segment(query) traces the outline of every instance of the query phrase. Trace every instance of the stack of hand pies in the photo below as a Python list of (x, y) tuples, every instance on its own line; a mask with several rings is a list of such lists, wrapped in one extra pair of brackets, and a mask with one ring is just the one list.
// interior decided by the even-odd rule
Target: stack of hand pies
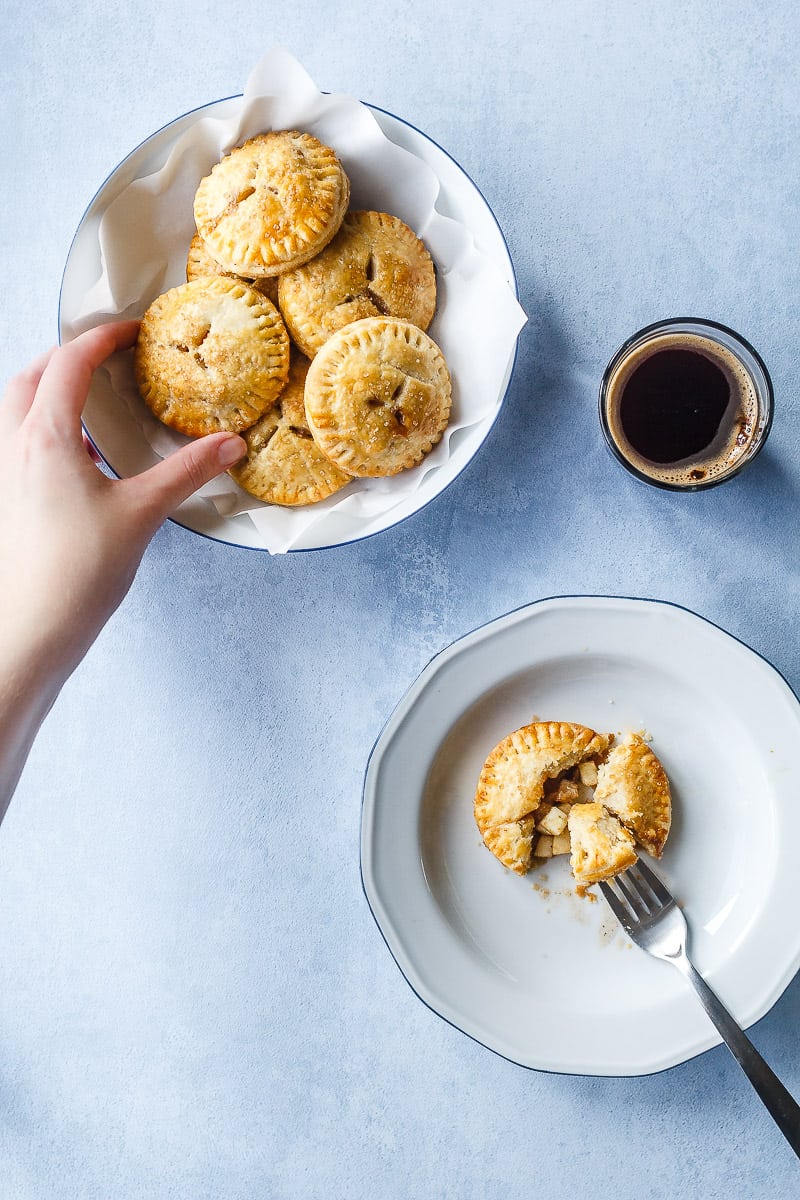
[(442, 352), (425, 332), (436, 310), (436, 284), (433, 263), (421, 239), (397, 217), (381, 212), (349, 211), (350, 183), (334, 151), (306, 132), (272, 131), (251, 139), (225, 156), (199, 184), (193, 203), (197, 232), (188, 251), (187, 282), (157, 297), (143, 317), (134, 359), (137, 384), (146, 403), (162, 422), (191, 437), (224, 430), (243, 434), (249, 453), (230, 472), (241, 486), (263, 501), (283, 505), (311, 504), (328, 497), (355, 477), (389, 476), (417, 464), (440, 439), (449, 420), (451, 380)]

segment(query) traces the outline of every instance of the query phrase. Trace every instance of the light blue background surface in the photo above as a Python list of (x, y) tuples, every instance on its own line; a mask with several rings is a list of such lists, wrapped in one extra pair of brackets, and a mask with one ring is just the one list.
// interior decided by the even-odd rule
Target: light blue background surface
[[(752, 644), (800, 690), (796, 495), (798, 484), (799, 107), (797, 58), (800, 23), (794, 4), (582, 2), (360, 4), (141, 3), (125, 8), (45, 3), (7, 6), (3, 63), (2, 378), (54, 340), (60, 270), (84, 207), (114, 164), (168, 118), (242, 88), (252, 65), (274, 41), (286, 45), (322, 88), (352, 93), (408, 119), (444, 146), (480, 185), (506, 233), (529, 318), (504, 411), (478, 459), (430, 508), (391, 532), (337, 551), (276, 558), (214, 544), (169, 525), (156, 537), (125, 603), (64, 691), (37, 743), (0, 835), (0, 1191), (13, 1200), (296, 1197), (445, 1198), (782, 1198), (799, 1194), (800, 1169), (724, 1047), (656, 1077), (632, 1080), (566, 1078), (523, 1071), (475, 1044), (419, 1004), (387, 952), (361, 893), (358, 860), (360, 781), (373, 740), (406, 687), (436, 650), (487, 619), (542, 595), (585, 592), (635, 594), (683, 603)], [(602, 367), (622, 338), (652, 319), (690, 313), (732, 324), (757, 346), (773, 374), (778, 408), (767, 451), (738, 481), (695, 497), (661, 493), (630, 480), (603, 447), (594, 409)], [(796, 979), (752, 1036), (795, 1094), (800, 1094), (800, 985)]]

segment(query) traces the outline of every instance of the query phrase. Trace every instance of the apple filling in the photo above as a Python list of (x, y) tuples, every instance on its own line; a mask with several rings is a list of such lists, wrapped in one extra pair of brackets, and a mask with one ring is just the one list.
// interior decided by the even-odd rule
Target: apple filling
[(584, 726), (555, 722), (535, 722), (511, 734), (494, 748), (484, 764), (475, 798), (475, 818), (487, 847), (505, 865), (520, 875), (552, 858), (568, 854), (573, 877), (581, 884), (590, 884), (623, 872), (636, 861), (639, 847), (659, 858), (669, 831), (671, 808), (669, 784), (662, 765), (640, 734), (629, 734), (616, 746), (613, 735), (598, 734)]

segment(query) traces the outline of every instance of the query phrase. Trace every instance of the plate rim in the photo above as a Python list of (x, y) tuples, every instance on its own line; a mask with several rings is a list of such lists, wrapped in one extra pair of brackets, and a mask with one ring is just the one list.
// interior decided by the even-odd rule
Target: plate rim
[[(56, 342), (61, 345), (61, 324), (62, 302), (67, 270), (75, 243), (88, 217), (104, 190), (123, 167), (148, 144), (185, 119), (228, 102), (244, 99), (241, 91), (193, 107), (167, 121), (138, 142), (106, 175), (86, 205), (75, 227), (62, 268), (56, 311)], [(505, 405), (519, 354), (521, 331), (516, 337), (501, 396), (481, 442), (474, 453), (442, 488), (416, 509), (383, 528), (322, 546), (288, 548), (287, 554), (305, 554), (334, 550), (365, 541), (399, 527), (425, 510), (458, 480), (484, 448)], [(361, 100), (362, 104), (371, 111), (380, 113), (408, 128), (433, 145), (461, 172), (483, 201), (488, 215), (494, 223), (506, 253), (513, 295), (520, 304), (519, 285), (507, 238), (497, 217), (483, 191), (465, 168), (435, 139), (408, 120), (376, 104)], [(209, 541), (241, 550), (272, 554), (268, 547), (243, 543), (200, 530), (174, 516), (168, 516), (168, 522)], [(82, 431), (93, 453), (114, 478), (121, 479), (121, 475), (108, 460), (81, 419)]]
[[(372, 825), (367, 819), (368, 790), (380, 760), (376, 755), (382, 744), (388, 745), (392, 727), (401, 724), (426, 684), (449, 659), (465, 648), (463, 644), (477, 640), (493, 626), (502, 626), (520, 614), (563, 601), (618, 602), (676, 611), (705, 625), (751, 654), (784, 688), (800, 714), (800, 696), (779, 669), (762, 653), (715, 621), (676, 601), (615, 593), (559, 593), (527, 601), (486, 620), (455, 638), (432, 655), (409, 684), (382, 726), (370, 750), (365, 767), (362, 785), (359, 849), (359, 866), (362, 891), (374, 922), (395, 964), (416, 998), (441, 1020), (485, 1049), (523, 1070), (558, 1076), (597, 1078), (644, 1078), (678, 1068), (722, 1044), (722, 1038), (712, 1026), (702, 1046), (660, 1063), (656, 1060), (639, 1068), (619, 1070), (584, 1070), (536, 1065), (524, 1062), (488, 1043), (443, 1012), (424, 993), (409, 962), (405, 967), (392, 946), (376, 911), (380, 901), (374, 875), (368, 880), (365, 848)], [(793, 957), (770, 990), (757, 1015), (744, 1027), (749, 1029), (769, 1013), (800, 970), (800, 941)], [(394, 932), (390, 919), (383, 913), (390, 932)]]

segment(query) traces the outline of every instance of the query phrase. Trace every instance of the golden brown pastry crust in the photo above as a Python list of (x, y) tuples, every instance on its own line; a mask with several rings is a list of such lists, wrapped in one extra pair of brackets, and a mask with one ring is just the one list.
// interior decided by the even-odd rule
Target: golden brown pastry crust
[(628, 831), (602, 804), (591, 802), (575, 804), (569, 812), (568, 823), (571, 845), (571, 866), (574, 877), (579, 883), (589, 884), (612, 877), (627, 869), (637, 861), (634, 839)]
[(436, 281), (432, 260), (424, 244), (408, 226), (397, 217), (374, 211), (348, 212), (337, 234), (323, 251), (306, 264), (281, 275), (279, 282), (279, 305), (291, 336), (304, 353), (312, 358), (331, 335), (347, 324), (370, 316), (387, 315), (408, 320), (425, 331), (433, 318), (436, 304)]
[[(195, 233), (191, 241), (187, 257), (186, 274), (186, 282), (205, 276), (222, 275), (234, 278), (243, 278), (227, 270), (212, 257), (199, 234)], [(270, 299), (277, 307), (278, 291), (278, 284), (277, 277), (264, 277), (257, 280), (243, 279), (248, 283)]]
[[(530, 866), (530, 837), (533, 831), (533, 821), (516, 835), (512, 825), (533, 816), (543, 797), (545, 783), (584, 761), (605, 753), (614, 736), (602, 734), (579, 724), (563, 722), (534, 722), (511, 733), (496, 746), (486, 760), (479, 779), (474, 802), (474, 816), (485, 843), (496, 854), (495, 846), (501, 846), (504, 856), (499, 859), (519, 873), (524, 873)], [(491, 831), (505, 828), (502, 838)]]
[(451, 403), (451, 383), (444, 357), (436, 344), (412, 323), (387, 316), (362, 319), (338, 331), (326, 342), (313, 361), (307, 375), (305, 398), (309, 427), (324, 453), (341, 469), (352, 475), (364, 477), (389, 476), (417, 464), (440, 439), (449, 419)]
[(334, 151), (309, 134), (295, 131), (273, 131), (254, 137), (225, 156), (200, 183), (193, 202), (196, 227), (210, 253), (222, 266), (238, 275), (253, 278), (279, 274), (309, 260), (328, 244), (340, 227), (349, 202), (349, 181)]
[(242, 434), (248, 446), (248, 455), (228, 472), (242, 488), (266, 502), (291, 506), (315, 503), (336, 492), (350, 482), (351, 477), (340, 471), (320, 450), (309, 431), (305, 414), (304, 389), (309, 361), (293, 349), (288, 380), (274, 407)]
[(277, 399), (287, 379), (289, 364), (289, 339), (278, 311), (268, 299), (242, 281), (222, 276), (202, 277), (168, 291), (153, 301), (142, 320), (134, 357), (135, 376), (143, 399), (162, 422), (193, 437), (221, 430), (239, 432), (254, 423)]
[(489, 828), (483, 834), (484, 843), (503, 865), (519, 874), (525, 874), (531, 866), (533, 844), (536, 836), (534, 828), (535, 819), (531, 817), (523, 817), (518, 821), (514, 821)]
[(671, 793), (668, 778), (661, 763), (650, 747), (638, 734), (630, 733), (611, 751), (605, 763), (599, 767), (595, 799), (618, 817), (647, 852), (657, 858), (661, 857), (671, 827)]

